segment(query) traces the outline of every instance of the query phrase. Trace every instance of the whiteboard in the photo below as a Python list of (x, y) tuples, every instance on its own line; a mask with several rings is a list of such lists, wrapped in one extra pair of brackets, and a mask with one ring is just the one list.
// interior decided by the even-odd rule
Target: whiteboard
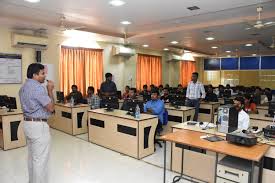
[(0, 54), (0, 84), (18, 84), (22, 83), (22, 55), (6, 54)]

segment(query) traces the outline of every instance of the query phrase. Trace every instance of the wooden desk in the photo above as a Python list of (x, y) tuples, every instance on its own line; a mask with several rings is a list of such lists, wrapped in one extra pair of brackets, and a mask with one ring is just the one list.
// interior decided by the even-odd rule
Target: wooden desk
[(180, 106), (180, 108), (178, 109), (169, 105), (170, 104), (165, 104), (165, 108), (168, 112), (168, 123), (165, 127), (164, 125), (164, 130), (162, 134), (171, 133), (172, 131), (172, 126), (177, 125), (175, 124), (186, 122), (184, 121), (189, 121), (193, 120), (195, 112), (195, 108), (193, 107)]
[[(210, 142), (199, 137), (203, 136), (207, 134), (205, 133), (189, 130), (182, 129), (163, 136), (160, 138), (165, 141), (164, 146), (164, 183), (166, 179), (166, 141), (172, 142), (175, 146), (181, 149), (181, 159), (179, 160), (182, 164), (180, 172), (181, 172), (181, 176), (175, 176), (174, 180), (179, 178), (188, 180), (190, 179), (182, 178), (183, 175), (189, 177), (189, 178), (193, 177), (201, 181), (212, 182), (216, 182), (216, 172), (219, 155), (220, 154), (232, 156), (252, 161), (252, 171), (254, 173), (255, 163), (259, 162), (262, 165), (264, 154), (269, 150), (269, 145), (263, 144), (258, 144), (254, 146), (250, 147), (240, 146), (228, 143), (227, 141), (214, 142)], [(206, 151), (214, 152), (216, 155), (215, 159), (213, 156), (206, 154)], [(200, 153), (195, 153), (187, 149), (191, 147), (194, 148)], [(251, 175), (250, 179), (252, 183), (255, 175)], [(187, 166), (191, 164), (192, 160), (193, 167)], [(197, 164), (195, 162), (194, 164), (194, 160), (200, 162)], [(261, 180), (261, 175), (259, 175), (259, 179)], [(186, 153), (186, 150), (191, 152)], [(172, 152), (172, 159), (174, 158)], [(263, 167), (259, 165), (260, 169)], [(183, 165), (186, 163), (187, 161), (187, 165)], [(193, 155), (192, 159), (190, 157)], [(200, 175), (197, 173), (200, 172)], [(196, 164), (196, 168), (194, 166)]]
[(22, 126), (23, 119), (23, 115), (22, 111), (18, 110), (16, 110), (13, 112), (9, 112), (8, 113), (6, 109), (1, 109), (0, 112), (0, 146), (3, 150), (7, 150), (25, 146), (26, 145), (26, 141), (25, 136), (23, 130), (23, 124)]
[(260, 106), (257, 106), (258, 113), (261, 115), (269, 114), (268, 113), (268, 106), (258, 105)]
[(140, 119), (136, 119), (132, 116), (126, 115), (127, 111), (117, 110), (112, 111), (114, 112), (106, 112), (105, 109), (98, 109), (94, 110), (90, 110), (88, 113), (89, 125), (89, 142), (91, 142), (110, 149), (124, 154), (135, 158), (140, 159), (146, 156), (150, 155), (154, 153), (154, 136), (157, 124), (158, 124), (158, 119), (156, 116), (145, 114), (141, 114)]
[[(184, 165), (184, 173), (191, 176), (205, 180), (209, 180), (210, 183), (214, 181), (214, 169), (215, 161), (214, 154), (209, 151), (203, 153), (198, 151), (198, 149), (189, 149), (189, 150), (185, 149), (185, 155), (184, 159), (190, 159), (193, 161), (185, 162)], [(265, 183), (272, 183), (275, 178), (275, 167), (273, 162), (275, 162), (275, 141), (270, 141), (266, 140), (258, 139), (259, 143), (267, 144), (271, 146), (265, 154), (263, 167), (263, 171), (262, 182)], [(196, 126), (189, 125), (188, 126), (186, 122), (184, 123), (173, 126), (173, 132), (184, 130), (194, 131), (197, 132), (206, 133), (212, 135), (217, 135), (224, 138), (226, 134), (222, 133), (216, 131), (216, 129), (212, 129), (202, 130), (199, 126), (195, 125)], [(178, 148), (175, 143), (172, 144), (171, 165), (171, 170), (177, 172), (181, 173), (182, 160), (181, 156), (182, 152), (182, 148), (179, 147)], [(200, 168), (195, 166), (196, 164), (200, 164)], [(209, 175), (213, 175), (211, 178)]]
[(207, 122), (212, 122), (213, 124), (214, 120), (214, 113), (217, 112), (218, 108), (220, 105), (220, 103), (218, 102), (201, 102), (200, 105), (198, 117), (198, 121)]
[(70, 104), (64, 104), (56, 103), (55, 106), (55, 113), (51, 118), (50, 116), (49, 123), (50, 127), (54, 128), (63, 132), (67, 133), (71, 135), (76, 135), (86, 133), (88, 132), (87, 121), (87, 113), (90, 108), (87, 104), (82, 104), (71, 107)]
[(264, 128), (269, 125), (273, 122), (273, 118), (271, 117), (265, 117), (265, 114), (249, 114), (250, 120), (250, 126), (257, 126), (262, 129), (263, 128)]

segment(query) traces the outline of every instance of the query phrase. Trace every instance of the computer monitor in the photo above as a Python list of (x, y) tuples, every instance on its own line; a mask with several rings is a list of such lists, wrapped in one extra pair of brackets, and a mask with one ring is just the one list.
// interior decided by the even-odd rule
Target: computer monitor
[(8, 96), (0, 95), (0, 107), (4, 107), (5, 105), (5, 97), (6, 97)]
[(13, 112), (12, 108), (13, 109), (17, 109), (17, 107), (16, 98), (14, 97), (6, 97), (4, 98), (5, 106), (9, 109), (8, 112)]
[(181, 95), (171, 95), (169, 98), (170, 104), (175, 107), (181, 106), (185, 106), (185, 96)]
[(117, 91), (117, 95), (118, 99), (122, 99), (122, 92), (121, 91)]
[(119, 109), (119, 105), (118, 98), (115, 96), (110, 96), (108, 97), (103, 97), (101, 101), (100, 106), (102, 108), (107, 108), (107, 111), (113, 111), (113, 109)]
[(59, 103), (64, 103), (65, 101), (64, 92), (60, 91), (56, 91), (57, 101)]
[(271, 102), (269, 102), (269, 106), (268, 111), (269, 116), (274, 117), (275, 111), (275, 102), (273, 101)]
[(140, 113), (143, 113), (144, 111), (144, 105), (142, 101), (135, 100), (129, 99), (124, 101), (127, 103), (125, 104), (123, 109), (121, 110), (125, 110), (128, 111), (129, 114), (134, 115), (136, 111), (135, 110), (137, 106), (138, 105), (140, 109)]

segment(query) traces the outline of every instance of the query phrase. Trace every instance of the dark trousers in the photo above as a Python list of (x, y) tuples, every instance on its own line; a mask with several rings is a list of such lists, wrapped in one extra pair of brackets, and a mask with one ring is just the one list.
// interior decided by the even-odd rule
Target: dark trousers
[(198, 116), (200, 104), (200, 100), (198, 99), (187, 99), (186, 102), (186, 106), (191, 107), (195, 107), (195, 114), (193, 120), (196, 121), (198, 120)]

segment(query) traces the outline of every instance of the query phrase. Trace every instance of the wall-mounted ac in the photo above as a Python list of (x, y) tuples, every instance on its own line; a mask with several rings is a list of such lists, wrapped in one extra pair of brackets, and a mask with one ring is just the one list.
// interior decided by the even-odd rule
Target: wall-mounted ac
[(29, 35), (27, 35), (14, 33), (12, 35), (12, 46), (17, 47), (24, 47), (37, 49), (41, 50), (42, 49), (47, 49), (48, 43), (48, 38), (46, 37), (40, 37)]
[(122, 46), (113, 46), (112, 49), (112, 55), (115, 56), (125, 56), (129, 57), (135, 55), (136, 53), (134, 49)]
[(174, 54), (169, 54), (168, 57), (167, 61), (170, 62), (181, 61), (182, 60), (182, 56)]

